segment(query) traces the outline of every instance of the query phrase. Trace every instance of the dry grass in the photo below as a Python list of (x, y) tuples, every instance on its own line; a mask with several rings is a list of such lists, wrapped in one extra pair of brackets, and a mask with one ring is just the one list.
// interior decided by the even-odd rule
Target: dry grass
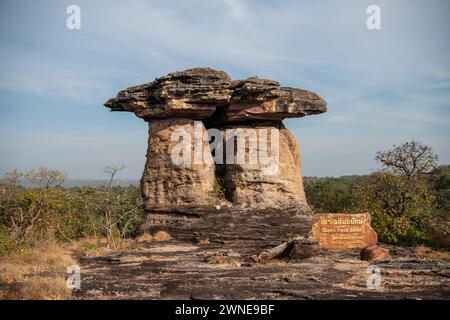
[(166, 231), (160, 230), (151, 234), (147, 232), (133, 239), (129, 238), (123, 239), (120, 241), (118, 249), (113, 249), (109, 247), (106, 238), (94, 239), (96, 238), (86, 238), (83, 240), (76, 242), (74, 242), (67, 248), (75, 254), (81, 254), (88, 257), (100, 256), (107, 255), (118, 252), (123, 251), (135, 251), (141, 248), (140, 244), (145, 242), (160, 241), (166, 241), (171, 239), (171, 235)]
[[(33, 246), (24, 248), (8, 255), (0, 257), (0, 299), (41, 299), (46, 300), (69, 299), (73, 296), (71, 290), (67, 288), (66, 281), (67, 276), (66, 272), (68, 266), (77, 264), (71, 255), (75, 256), (79, 254), (87, 256), (92, 256), (107, 255), (118, 251), (108, 248), (106, 239), (84, 239), (84, 240), (76, 242), (63, 246), (54, 242), (41, 242)], [(148, 241), (164, 241), (172, 239), (170, 233), (161, 230), (151, 234), (146, 233), (135, 239), (125, 239), (121, 241), (119, 251), (126, 250), (139, 250), (139, 244)]]
[(425, 246), (420, 246), (416, 248), (416, 255), (418, 258), (430, 260), (442, 260), (450, 262), (450, 253), (449, 251), (441, 250), (434, 250)]
[(138, 242), (157, 241), (166, 241), (171, 239), (171, 236), (169, 232), (162, 230), (160, 230), (156, 232), (151, 234), (152, 233), (147, 233), (147, 232), (137, 237), (136, 240)]
[(38, 247), (24, 248), (5, 257), (0, 257), (0, 298), (7, 299), (67, 299), (71, 298), (71, 291), (66, 286), (66, 270), (68, 266), (76, 264), (75, 260), (59, 245), (54, 243), (45, 243)]
[(123, 239), (121, 240), (117, 249), (114, 249), (108, 246), (106, 238), (102, 238), (98, 239), (94, 238), (87, 238), (73, 243), (67, 247), (74, 255), (80, 254), (89, 257), (100, 256), (122, 251), (125, 250), (135, 250), (135, 241), (132, 239)]

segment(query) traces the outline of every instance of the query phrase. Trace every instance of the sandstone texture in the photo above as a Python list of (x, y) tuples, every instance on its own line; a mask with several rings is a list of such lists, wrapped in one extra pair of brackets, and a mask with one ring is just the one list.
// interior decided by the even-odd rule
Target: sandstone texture
[(107, 101), (104, 105), (114, 111), (127, 111), (134, 112), (137, 116), (147, 120), (154, 119), (180, 118), (199, 119), (203, 119), (209, 117), (215, 111), (218, 104), (224, 104), (229, 101), (231, 92), (230, 87), (231, 80), (227, 74), (223, 72), (208, 68), (197, 68), (179, 72), (170, 73), (166, 76), (158, 78), (152, 82), (128, 88), (118, 93), (117, 97)]
[[(396, 300), (447, 299), (450, 295), (450, 262), (446, 260), (423, 259), (418, 257), (415, 248), (386, 246), (391, 251), (392, 259), (370, 262), (360, 260), (360, 250), (356, 249), (327, 251), (326, 254), (318, 254), (320, 249), (305, 240), (293, 240), (291, 248), (287, 255), (276, 256), (269, 260), (253, 261), (247, 257), (255, 255), (262, 257), (273, 248), (280, 248), (283, 244), (274, 240), (277, 236), (271, 233), (257, 235), (252, 233), (245, 237), (235, 238), (231, 230), (207, 242), (201, 243), (183, 240), (193, 236), (186, 226), (170, 240), (141, 242), (125, 251), (94, 257), (82, 257), (78, 259), (82, 270), (82, 281), (81, 290), (74, 290), (74, 294), (77, 299), (144, 299), (229, 300), (238, 299), (261, 300), (273, 299), (286, 300), (336, 299), (343, 300), (377, 299)], [(368, 268), (375, 265), (381, 270), (381, 286), (377, 288), (367, 288)], [(275, 230), (282, 230), (275, 226)], [(221, 228), (216, 227), (215, 232)]]
[(361, 251), (361, 260), (369, 261), (369, 262), (373, 261), (382, 260), (388, 260), (392, 259), (392, 258), (388, 249), (384, 248), (381, 247), (377, 245), (373, 245), (365, 248)]
[[(146, 211), (150, 213), (174, 213), (197, 216), (209, 210), (220, 212), (220, 208), (276, 209), (280, 210), (293, 209), (303, 215), (310, 212), (304, 193), (301, 175), (301, 153), (293, 135), (283, 126), (282, 119), (322, 113), (326, 111), (326, 103), (317, 93), (295, 88), (281, 87), (277, 81), (252, 77), (245, 80), (232, 80), (225, 72), (207, 68), (196, 68), (178, 72), (174, 72), (148, 83), (128, 88), (118, 93), (116, 97), (108, 100), (104, 105), (114, 111), (125, 111), (132, 112), (149, 123), (149, 133), (147, 159), (141, 183), (142, 194)], [(189, 163), (174, 163), (171, 156), (181, 141), (173, 138), (173, 131), (182, 130), (193, 136), (188, 145), (189, 152), (201, 154), (201, 163), (194, 161), (194, 155)], [(246, 133), (244, 139), (237, 141), (234, 157), (227, 157), (228, 142), (235, 138), (228, 135), (231, 129)], [(224, 143), (223, 147), (212, 150), (210, 145), (216, 138)], [(210, 130), (216, 130), (221, 136), (215, 137), (211, 135)], [(223, 153), (223, 162), (217, 161), (216, 155)], [(264, 154), (269, 155), (269, 162), (262, 161)], [(276, 137), (271, 130), (277, 130)], [(257, 147), (251, 148), (252, 142)]]
[[(232, 203), (246, 207), (273, 208), (295, 208), (308, 210), (301, 177), (301, 156), (299, 148), (293, 135), (279, 122), (275, 124), (271, 123), (252, 125), (235, 124), (234, 128), (239, 128), (245, 130), (254, 129), (257, 141), (260, 135), (261, 130), (279, 129), (279, 154), (278, 163), (273, 168), (271, 163), (265, 164), (259, 162), (255, 164), (246, 163), (242, 164), (226, 164), (223, 175), (225, 189), (228, 190), (230, 200)], [(243, 153), (248, 158), (249, 148), (246, 148)], [(268, 174), (264, 170), (269, 171), (274, 170), (273, 174)], [(272, 149), (268, 148), (267, 152), (270, 153)]]
[(251, 119), (270, 120), (281, 120), (285, 118), (299, 117), (326, 112), (326, 103), (320, 96), (315, 93), (304, 90), (279, 86), (277, 82), (270, 80), (259, 79), (254, 77), (246, 80), (242, 81), (234, 88), (233, 95), (226, 113), (226, 117), (228, 121), (243, 121)]
[[(149, 132), (147, 156), (147, 160), (141, 182), (142, 195), (145, 207), (156, 211), (164, 211), (185, 210), (191, 207), (204, 206), (209, 206), (216, 197), (213, 191), (215, 182), (215, 169), (210, 152), (204, 154), (209, 157), (206, 162), (195, 163), (193, 155), (189, 164), (174, 164), (171, 158), (172, 151), (174, 146), (177, 142), (171, 140), (171, 136), (175, 129), (185, 130), (189, 135), (193, 135), (195, 129), (193, 120), (174, 118), (176, 119), (154, 120), (149, 125)], [(193, 139), (188, 143), (188, 147), (194, 155), (194, 140)], [(202, 134), (207, 135), (203, 125), (197, 123)], [(203, 147), (207, 148), (207, 142), (201, 142)]]
[(226, 106), (226, 117), (230, 120), (237, 120), (241, 121), (258, 119), (271, 120), (281, 120), (285, 118), (298, 117), (326, 112), (326, 103), (318, 94), (308, 91), (294, 88), (282, 87), (275, 81), (252, 77), (245, 80), (236, 80), (232, 81), (226, 73), (209, 68), (195, 68), (179, 72), (174, 72), (148, 83), (128, 88), (118, 93), (117, 97), (108, 100), (104, 105), (114, 111), (129, 111), (146, 120), (155, 119), (177, 118), (202, 119), (210, 117), (219, 106)]

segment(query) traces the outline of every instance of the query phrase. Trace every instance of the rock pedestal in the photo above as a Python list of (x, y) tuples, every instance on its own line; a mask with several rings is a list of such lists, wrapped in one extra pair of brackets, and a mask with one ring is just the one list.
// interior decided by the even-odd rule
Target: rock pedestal
[[(265, 161), (258, 158), (258, 163), (230, 164), (226, 164), (223, 176), (225, 189), (228, 191), (229, 199), (234, 205), (240, 205), (244, 207), (257, 208), (263, 209), (268, 208), (280, 209), (293, 208), (308, 210), (301, 177), (301, 158), (300, 151), (293, 135), (279, 121), (276, 123), (261, 123), (254, 125), (237, 124), (233, 126), (236, 129), (241, 129), (245, 132), (252, 130), (258, 147), (255, 151), (259, 154), (261, 151), (262, 140), (269, 140), (267, 151), (268, 157)], [(270, 143), (274, 138), (278, 143), (278, 148), (270, 148)], [(249, 159), (250, 153), (248, 146), (243, 152), (243, 156)], [(277, 158), (269, 158), (272, 152), (280, 154)], [(269, 136), (272, 129), (277, 131), (276, 137)]]
[[(172, 119), (154, 120), (149, 123), (149, 131), (147, 159), (141, 183), (142, 196), (144, 201), (144, 205), (147, 210), (164, 211), (184, 210), (201, 206), (212, 206), (217, 197), (214, 193), (215, 177), (215, 168), (211, 153), (204, 152), (205, 161), (195, 161), (194, 154), (194, 139), (188, 140), (186, 146), (191, 152), (191, 159), (186, 163), (176, 164), (171, 158), (178, 141), (171, 140), (176, 129), (192, 138), (196, 129), (201, 135), (206, 135), (206, 131), (203, 125), (198, 121), (194, 127), (194, 120), (178, 118)], [(200, 141), (202, 149), (208, 149), (208, 142)]]
[[(247, 213), (271, 212), (273, 218), (273, 210), (284, 210), (295, 215), (309, 213), (301, 177), (301, 154), (294, 137), (282, 124), (282, 119), (317, 114), (326, 112), (326, 102), (318, 95), (310, 91), (280, 86), (278, 82), (254, 77), (243, 80), (232, 80), (225, 72), (207, 68), (196, 68), (178, 72), (174, 72), (148, 83), (128, 88), (118, 93), (116, 97), (107, 101), (104, 105), (114, 111), (131, 111), (149, 123), (149, 133), (147, 159), (141, 185), (145, 209), (149, 213), (165, 215), (163, 221), (176, 214), (187, 214), (191, 216), (219, 215), (222, 207), (228, 212), (245, 209)], [(213, 149), (214, 141), (226, 141), (222, 147)], [(239, 131), (243, 136), (233, 136), (233, 130)], [(235, 149), (230, 147), (234, 141)]]

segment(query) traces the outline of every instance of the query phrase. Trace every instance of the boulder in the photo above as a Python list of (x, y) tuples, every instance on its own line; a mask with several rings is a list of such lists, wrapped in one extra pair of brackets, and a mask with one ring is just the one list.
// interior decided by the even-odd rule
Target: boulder
[(388, 249), (383, 248), (377, 245), (372, 245), (374, 246), (369, 246), (361, 250), (361, 260), (369, 261), (369, 262), (373, 261), (382, 260), (391, 260), (392, 258)]

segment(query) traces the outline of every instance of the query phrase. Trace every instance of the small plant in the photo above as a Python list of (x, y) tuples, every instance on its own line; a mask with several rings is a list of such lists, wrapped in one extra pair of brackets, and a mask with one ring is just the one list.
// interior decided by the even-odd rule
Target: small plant
[(86, 240), (82, 242), (81, 247), (81, 251), (84, 255), (88, 255), (88, 253), (97, 251), (98, 247), (101, 245), (99, 241), (98, 240), (92, 241), (91, 241)]
[(225, 191), (223, 187), (219, 182), (217, 179), (214, 184), (214, 194), (220, 199), (224, 199), (225, 197)]

